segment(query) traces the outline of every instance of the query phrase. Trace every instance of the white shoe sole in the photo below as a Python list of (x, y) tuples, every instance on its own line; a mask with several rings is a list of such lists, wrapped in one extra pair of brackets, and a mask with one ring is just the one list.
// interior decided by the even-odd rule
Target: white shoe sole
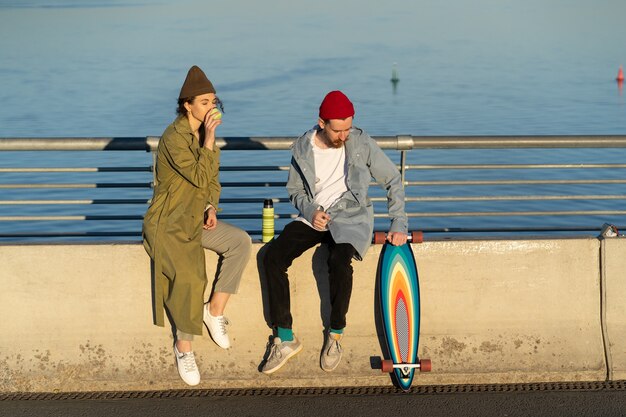
[(336, 363), (334, 367), (330, 368), (327, 367), (326, 369), (324, 366), (320, 359), (320, 366), (323, 371), (327, 372), (331, 372), (335, 370), (337, 368), (341, 361), (341, 357), (337, 363)]

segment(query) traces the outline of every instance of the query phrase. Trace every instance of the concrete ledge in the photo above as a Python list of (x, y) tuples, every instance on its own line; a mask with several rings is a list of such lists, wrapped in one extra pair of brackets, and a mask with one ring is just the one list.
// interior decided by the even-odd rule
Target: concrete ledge
[[(548, 381), (605, 380), (606, 370), (600, 310), (600, 242), (593, 238), (572, 239), (444, 241), (413, 245), (421, 280), (422, 302), (422, 326), (421, 355), (432, 359), (433, 372), (416, 376), (416, 384), (490, 383)], [(175, 370), (170, 329), (152, 326), (149, 258), (139, 244), (97, 244), (91, 245), (0, 245), (0, 273), (5, 284), (0, 299), (0, 392), (185, 389)], [(374, 288), (377, 260), (381, 247), (374, 245), (363, 262), (354, 262), (354, 287), (344, 345), (344, 360), (335, 372), (327, 374), (318, 367), (324, 324), (329, 312), (325, 246), (310, 249), (290, 269), (294, 330), (306, 348), (285, 367), (270, 378), (257, 371), (271, 333), (265, 318), (263, 277), (259, 277), (258, 264), (264, 246), (256, 243), (238, 295), (232, 298), (227, 311), (234, 347), (227, 351), (219, 349), (206, 335), (193, 342), (203, 379), (199, 388), (239, 387), (388, 385), (389, 376), (371, 368), (371, 357), (381, 355), (374, 320)], [(612, 332), (623, 332), (623, 304), (617, 302), (609, 315), (615, 322)], [(625, 358), (623, 343), (613, 357), (623, 372)], [(210, 277), (214, 273), (217, 257), (211, 253), (206, 258)], [(623, 278), (615, 288), (623, 293)]]
[(609, 379), (626, 379), (626, 239), (620, 238), (609, 238), (602, 241), (603, 249), (602, 253), (604, 293), (606, 326), (605, 328), (606, 334), (607, 356), (609, 360)]

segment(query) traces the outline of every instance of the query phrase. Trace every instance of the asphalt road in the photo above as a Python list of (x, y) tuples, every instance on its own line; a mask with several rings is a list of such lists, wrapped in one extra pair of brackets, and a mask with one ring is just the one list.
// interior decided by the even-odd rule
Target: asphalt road
[(0, 417), (60, 416), (67, 417), (81, 416), (94, 417), (105, 416), (124, 417), (183, 416), (187, 417), (228, 416), (314, 417), (333, 416), (362, 416), (366, 417), (397, 416), (479, 416), (483, 417), (498, 416), (626, 416), (626, 390), (603, 390), (593, 391), (568, 390), (562, 391), (514, 392), (490, 392), (410, 394), (393, 393), (356, 395), (340, 394), (295, 395), (291, 394), (271, 395), (197, 396), (193, 397), (105, 399), (0, 400)]

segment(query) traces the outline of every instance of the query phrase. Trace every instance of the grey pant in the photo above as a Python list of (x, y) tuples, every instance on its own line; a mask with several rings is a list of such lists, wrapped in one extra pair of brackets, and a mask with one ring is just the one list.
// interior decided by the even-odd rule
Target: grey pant
[[(239, 228), (222, 221), (218, 221), (216, 227), (211, 230), (203, 230), (201, 241), (203, 248), (216, 252), (219, 256), (218, 267), (215, 280), (214, 292), (220, 292), (232, 294), (237, 293), (243, 272), (248, 262), (251, 251), (251, 241), (250, 237), (246, 232)], [(177, 339), (190, 341), (193, 340), (193, 335), (177, 330)]]

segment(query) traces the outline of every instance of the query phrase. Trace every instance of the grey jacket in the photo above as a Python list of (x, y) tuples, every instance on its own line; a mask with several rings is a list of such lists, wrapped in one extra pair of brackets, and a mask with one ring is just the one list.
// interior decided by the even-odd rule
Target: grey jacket
[[(368, 195), (369, 184), (372, 177), (386, 190), (388, 211), (391, 218), (390, 232), (407, 232), (408, 224), (404, 202), (405, 196), (401, 176), (396, 166), (384, 153), (372, 138), (361, 129), (352, 127), (349, 138), (345, 143), (347, 164), (347, 185), (348, 189), (334, 205), (328, 208), (322, 208), (332, 217), (328, 227), (335, 242), (352, 244), (358, 253), (358, 259), (362, 259), (370, 246), (373, 230), (373, 207)], [(297, 139), (292, 146), (292, 157), (287, 187), (291, 202), (305, 219), (311, 222), (314, 211), (321, 208), (315, 202), (315, 173), (313, 151), (310, 143), (312, 134), (318, 127), (316, 126)]]

